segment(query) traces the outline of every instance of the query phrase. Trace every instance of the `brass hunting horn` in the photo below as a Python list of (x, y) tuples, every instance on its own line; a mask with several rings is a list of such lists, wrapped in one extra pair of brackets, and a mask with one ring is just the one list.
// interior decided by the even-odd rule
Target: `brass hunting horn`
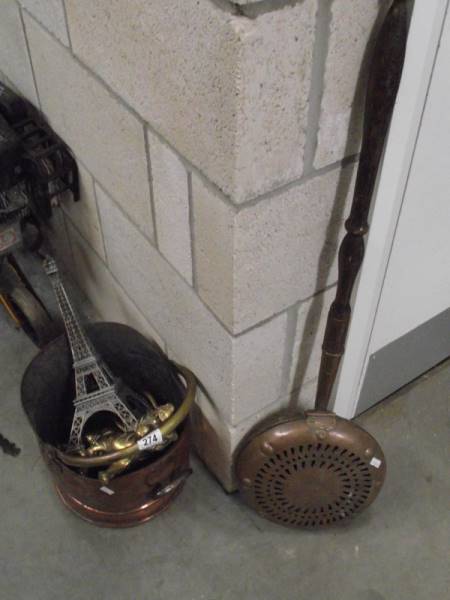
[[(75, 453), (65, 452), (61, 450), (56, 450), (56, 455), (65, 465), (86, 469), (94, 467), (101, 467), (109, 465), (114, 462), (129, 458), (133, 459), (141, 453), (143, 449), (137, 440), (132, 445), (117, 451), (94, 456), (85, 457)], [(162, 439), (167, 439), (187, 417), (194, 401), (196, 392), (196, 381), (195, 377), (191, 371), (185, 367), (180, 365), (175, 365), (179, 373), (184, 380), (186, 390), (185, 397), (180, 407), (166, 420), (159, 427), (158, 432)]]
[(381, 447), (371, 435), (351, 421), (339, 417), (328, 409), (331, 394), (343, 352), (350, 319), (350, 298), (364, 254), (363, 236), (368, 232), (368, 214), (377, 174), (402, 72), (407, 36), (407, 0), (394, 0), (377, 37), (370, 67), (366, 95), (362, 147), (350, 216), (345, 224), (346, 234), (339, 249), (339, 273), (335, 300), (330, 307), (324, 341), (314, 410), (308, 411), (304, 417), (284, 415), (252, 432), (242, 445), (236, 457), (235, 468), (239, 488), (245, 501), (262, 516), (285, 525), (310, 528), (326, 527), (349, 520), (373, 502), (379, 492), (385, 477), (385, 460)]

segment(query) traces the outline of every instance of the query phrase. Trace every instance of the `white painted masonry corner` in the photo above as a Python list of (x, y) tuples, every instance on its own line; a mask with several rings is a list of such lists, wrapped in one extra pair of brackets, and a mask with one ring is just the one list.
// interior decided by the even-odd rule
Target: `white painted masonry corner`
[(346, 140), (350, 120), (357, 125), (358, 105), (354, 103), (356, 81), (366, 43), (378, 11), (378, 0), (234, 0), (97, 1), (61, 0), (0, 0), (0, 73), (45, 114), (50, 124), (72, 149), (80, 165), (82, 201), (65, 206), (67, 234), (55, 233), (62, 256), (70, 263), (79, 283), (103, 318), (127, 323), (157, 339), (161, 346), (196, 373), (202, 389), (194, 417), (194, 436), (201, 456), (228, 490), (233, 489), (232, 456), (243, 435), (262, 417), (294, 401), (307, 407), (312, 404), (324, 316), (336, 277), (336, 250), (352, 190), (359, 133)]

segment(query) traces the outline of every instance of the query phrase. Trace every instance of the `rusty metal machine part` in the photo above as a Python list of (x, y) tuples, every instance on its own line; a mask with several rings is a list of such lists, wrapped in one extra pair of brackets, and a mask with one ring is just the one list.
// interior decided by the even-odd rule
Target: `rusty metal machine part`
[[(67, 190), (71, 191), (73, 200), (79, 200), (79, 190), (77, 165), (69, 150), (30, 103), (0, 82), (0, 267), (12, 261), (12, 252), (21, 247), (31, 251), (37, 251), (44, 241), (42, 229), (49, 220), (59, 194)], [(37, 346), (42, 347), (51, 339), (59, 335), (59, 328), (51, 320), (38, 296), (22, 273), (19, 279), (9, 277), (9, 282), (5, 281), (7, 269), (6, 265), (0, 275), (0, 303), (16, 326), (24, 331)], [(7, 290), (1, 288), (12, 281), (18, 283)]]
[(305, 417), (285, 416), (265, 425), (250, 434), (241, 446), (236, 458), (235, 467), (239, 488), (245, 501), (264, 517), (285, 525), (313, 528), (325, 527), (347, 521), (367, 507), (376, 497), (384, 481), (386, 468), (383, 452), (375, 439), (356, 424), (339, 417), (327, 409), (345, 344), (350, 318), (350, 298), (364, 254), (363, 236), (368, 230), (368, 214), (379, 165), (400, 81), (406, 44), (408, 0), (394, 0), (378, 35), (370, 68), (366, 97), (362, 147), (350, 216), (345, 223), (347, 232), (339, 251), (339, 270), (336, 297), (330, 308), (324, 338), (315, 405), (315, 410), (307, 412)]
[(0, 303), (12, 320), (16, 328), (22, 328), (27, 335), (38, 347), (42, 347), (59, 334), (59, 329), (57, 323), (51, 319), (45, 307), (25, 276), (14, 256), (11, 254), (0, 259)]
[[(51, 199), (69, 189), (72, 193), (74, 201), (79, 199), (79, 186), (77, 165), (68, 148), (49, 126), (35, 108), (26, 100), (20, 97), (5, 85), (0, 82), (0, 129), (9, 128), (8, 142), (15, 152), (15, 159), (8, 162), (9, 169), (4, 168), (0, 178), (0, 183), (6, 183), (8, 188), (21, 182), (25, 184), (26, 193), (32, 203), (34, 212), (46, 221), (52, 214)], [(4, 141), (0, 145), (0, 150), (6, 145)]]

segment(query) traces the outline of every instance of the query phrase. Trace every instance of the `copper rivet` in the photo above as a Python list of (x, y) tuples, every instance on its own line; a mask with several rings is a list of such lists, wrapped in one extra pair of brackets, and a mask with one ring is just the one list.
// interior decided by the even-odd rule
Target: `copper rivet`
[(317, 433), (318, 438), (323, 440), (326, 436), (327, 435), (325, 431), (322, 430)]
[(372, 454), (372, 450), (369, 448), (368, 447), (365, 451), (365, 455), (367, 456), (371, 456)]
[(264, 442), (261, 446), (261, 452), (266, 455), (269, 456), (270, 456), (274, 453), (274, 449), (270, 443), (266, 442)]
[(251, 479), (247, 478), (244, 478), (242, 481), (243, 486), (246, 487), (250, 487), (252, 486), (252, 482)]

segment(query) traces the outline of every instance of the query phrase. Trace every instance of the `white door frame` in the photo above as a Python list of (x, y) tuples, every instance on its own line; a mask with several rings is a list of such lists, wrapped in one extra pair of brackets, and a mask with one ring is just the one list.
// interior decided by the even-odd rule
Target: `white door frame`
[(369, 344), (405, 191), (416, 144), (449, 0), (415, 0), (409, 33), (404, 70), (392, 119), (382, 167), (373, 201), (373, 210), (366, 252), (354, 301), (354, 309), (336, 391), (334, 410), (344, 418), (352, 418), (355, 414), (367, 365)]

